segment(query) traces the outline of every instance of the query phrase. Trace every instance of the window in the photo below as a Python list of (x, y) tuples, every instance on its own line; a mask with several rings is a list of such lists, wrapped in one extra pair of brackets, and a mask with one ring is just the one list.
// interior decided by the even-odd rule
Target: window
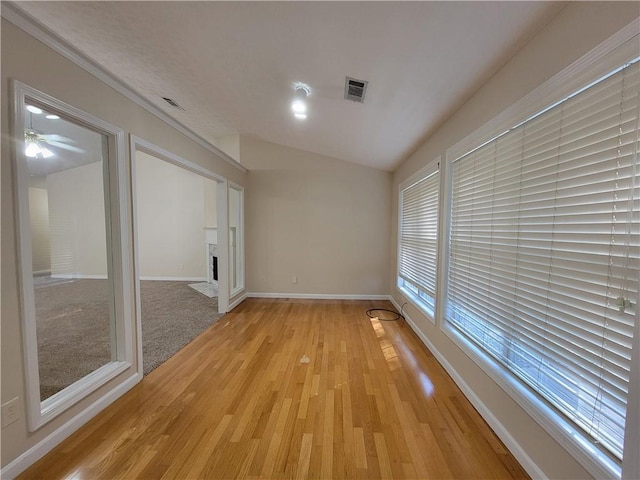
[(124, 133), (118, 128), (15, 80), (12, 84), (14, 96), (14, 134), (17, 146), (14, 157), (19, 228), (22, 323), (26, 367), (27, 400), (27, 418), (30, 432), (36, 430), (129, 368), (133, 359), (131, 325), (129, 267), (123, 250), (128, 241), (123, 225), (127, 224), (123, 198), (126, 189), (124, 170)]
[(637, 304), (640, 248), (638, 140), (640, 68), (633, 62), (452, 162), (451, 216), (445, 326), (503, 366), (509, 375), (581, 431), (585, 438), (616, 465), (622, 460), (633, 333)]
[(437, 170), (400, 190), (399, 247), (399, 263), (398, 286), (405, 295), (433, 319), (434, 314), (436, 283), (436, 261), (437, 255), (439, 174)]

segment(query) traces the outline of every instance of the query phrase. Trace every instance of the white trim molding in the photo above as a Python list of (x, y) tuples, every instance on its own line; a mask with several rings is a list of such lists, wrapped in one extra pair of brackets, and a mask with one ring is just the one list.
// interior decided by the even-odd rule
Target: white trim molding
[(108, 275), (87, 275), (79, 273), (71, 273), (69, 274), (52, 274), (51, 277), (53, 279), (70, 279), (68, 280), (77, 279), (93, 279), (104, 280), (108, 279)]
[(234, 159), (185, 125), (178, 121), (156, 106), (135, 90), (81, 52), (65, 40), (29, 15), (12, 2), (2, 2), (1, 16), (6, 20), (35, 38), (114, 89), (124, 96), (173, 128), (182, 133), (195, 142), (243, 173), (247, 173), (247, 169)]
[(276, 293), (254, 292), (250, 292), (245, 295), (249, 298), (266, 298), (289, 299), (314, 299), (337, 300), (391, 300), (391, 297), (387, 294), (375, 294), (371, 295), (367, 294), (322, 294), (300, 293)]
[(135, 158), (135, 152), (140, 151), (161, 159), (178, 167), (183, 168), (194, 173), (212, 180), (218, 182), (226, 181), (226, 178), (208, 169), (190, 161), (170, 151), (156, 145), (134, 134), (130, 134), (130, 150), (132, 163)]
[(152, 281), (174, 281), (203, 282), (207, 282), (208, 279), (205, 277), (161, 277), (141, 276), (139, 280)]
[(74, 404), (81, 400), (101, 386), (105, 384), (127, 370), (132, 365), (128, 362), (110, 362), (80, 379), (64, 389), (41, 402), (42, 418), (54, 418)]
[[(245, 266), (245, 224), (244, 219), (245, 191), (244, 187), (229, 181), (228, 204), (230, 210), (231, 202), (231, 190), (238, 192), (238, 207), (237, 211), (238, 217), (238, 224), (236, 227), (236, 257), (240, 256), (234, 260), (233, 265), (236, 265), (236, 273), (239, 277), (238, 285), (234, 289), (232, 284), (233, 272), (231, 271), (232, 259), (231, 245), (229, 242), (229, 279), (230, 297), (231, 299), (245, 290), (245, 281), (246, 277)], [(229, 234), (231, 234), (231, 212), (229, 212)], [(235, 260), (238, 260), (239, 266), (235, 264)]]

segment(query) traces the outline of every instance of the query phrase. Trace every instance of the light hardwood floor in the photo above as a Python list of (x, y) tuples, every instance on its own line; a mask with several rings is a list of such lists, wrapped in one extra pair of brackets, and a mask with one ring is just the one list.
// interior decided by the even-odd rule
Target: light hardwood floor
[[(340, 478), (476, 479), (529, 477), (462, 394), (444, 370), (404, 322), (385, 322), (368, 319), (366, 310), (373, 307), (392, 308), (388, 302), (283, 300), (250, 299), (241, 304), (26, 472), (20, 478), (126, 479), (141, 478), (215, 479)], [(305, 355), (311, 360), (308, 364), (299, 361)]]

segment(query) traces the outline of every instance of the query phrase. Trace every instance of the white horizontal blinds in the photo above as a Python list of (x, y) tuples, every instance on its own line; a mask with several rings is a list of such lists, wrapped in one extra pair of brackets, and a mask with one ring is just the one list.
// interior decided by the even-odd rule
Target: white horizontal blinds
[[(498, 360), (521, 380), (619, 459), (622, 454), (633, 328), (636, 308), (640, 249), (638, 135), (640, 64), (635, 63), (457, 160), (453, 165), (452, 214), (446, 321)], [(631, 300), (631, 305), (619, 310), (618, 301)]]
[(399, 268), (400, 277), (414, 284), (431, 297), (431, 304), (435, 297), (438, 209), (439, 175), (437, 171), (401, 191), (401, 212), (399, 244), (400, 255)]

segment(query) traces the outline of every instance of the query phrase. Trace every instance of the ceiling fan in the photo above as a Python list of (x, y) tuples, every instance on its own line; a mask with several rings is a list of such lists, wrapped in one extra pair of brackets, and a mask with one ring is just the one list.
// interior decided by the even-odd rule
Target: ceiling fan
[[(26, 109), (29, 113), (29, 128), (25, 128), (25, 153), (27, 157), (34, 158), (49, 158), (55, 155), (47, 146), (47, 145), (79, 153), (85, 153), (83, 149), (73, 145), (77, 143), (70, 138), (56, 134), (44, 134), (33, 128), (33, 114), (40, 115), (44, 113), (43, 109), (33, 105), (26, 105)], [(53, 114), (47, 114), (46, 118), (50, 120), (59, 120), (60, 116)]]
[(74, 145), (77, 142), (67, 137), (56, 134), (42, 134), (31, 128), (25, 130), (25, 153), (27, 157), (36, 158), (40, 156), (43, 158), (49, 158), (55, 154), (47, 147), (47, 145), (78, 153), (83, 153), (86, 151)]

